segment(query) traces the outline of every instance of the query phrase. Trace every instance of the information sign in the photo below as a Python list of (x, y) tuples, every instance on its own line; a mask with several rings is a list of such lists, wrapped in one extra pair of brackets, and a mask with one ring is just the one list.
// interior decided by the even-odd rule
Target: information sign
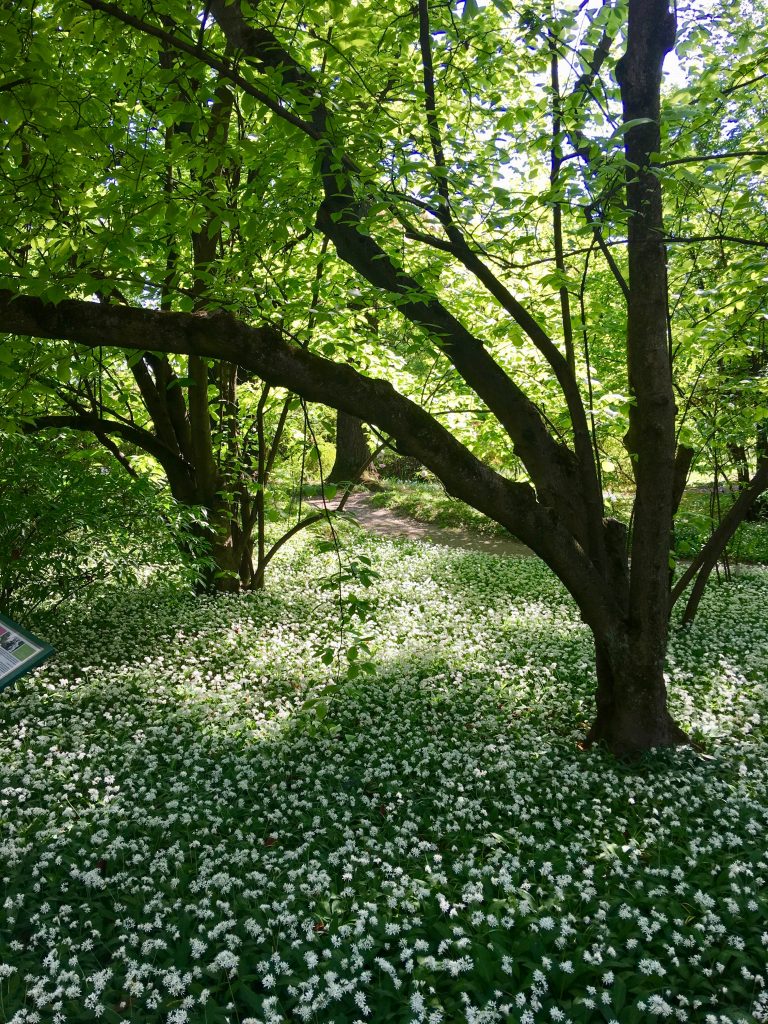
[(0, 692), (22, 675), (34, 668), (54, 653), (53, 647), (37, 638), (12, 621), (0, 615)]

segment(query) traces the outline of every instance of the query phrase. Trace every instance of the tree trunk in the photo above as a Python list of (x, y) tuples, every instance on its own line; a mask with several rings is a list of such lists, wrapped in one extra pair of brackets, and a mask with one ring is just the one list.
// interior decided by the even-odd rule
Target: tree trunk
[(238, 523), (234, 521), (232, 508), (222, 505), (211, 517), (209, 535), (213, 565), (212, 572), (205, 582), (207, 589), (223, 593), (234, 593), (249, 587), (252, 582), (252, 558), (253, 540), (250, 532), (244, 532)]
[[(363, 467), (371, 456), (361, 420), (338, 409), (336, 423), (336, 451), (334, 465), (327, 479), (329, 483), (349, 482), (355, 480)], [(362, 476), (363, 481), (367, 478), (376, 479), (376, 472), (368, 466)]]
[(664, 669), (668, 629), (669, 561), (677, 475), (675, 471), (675, 407), (668, 340), (667, 307), (668, 290), (661, 187), (652, 159), (660, 150), (660, 89), (663, 61), (675, 42), (675, 19), (665, 0), (630, 0), (626, 52), (617, 65), (625, 125), (626, 189), (629, 214), (628, 237), (629, 298), (627, 328), (628, 383), (633, 399), (625, 444), (632, 460), (636, 484), (629, 585), (625, 606), (617, 594), (616, 629), (597, 638), (598, 710), (588, 740), (603, 742), (615, 753), (633, 757), (651, 748), (687, 742), (685, 735), (673, 722), (667, 709)]
[(222, 593), (232, 593), (239, 592), (241, 585), (240, 573), (242, 564), (242, 554), (233, 542), (231, 531), (227, 536), (217, 535), (212, 546), (212, 555), (215, 566), (212, 581), (212, 589)]
[(237, 507), (215, 496), (211, 498), (209, 489), (202, 490), (187, 478), (171, 472), (164, 466), (172, 495), (182, 505), (204, 508), (208, 520), (193, 531), (208, 547), (212, 566), (202, 574), (201, 585), (204, 591), (235, 592), (250, 583), (250, 557), (252, 549), (251, 531), (243, 529), (237, 518)]
[(625, 632), (606, 643), (596, 641), (597, 713), (586, 740), (587, 745), (600, 743), (613, 753), (628, 758), (634, 758), (654, 748), (689, 743), (688, 737), (675, 723), (668, 711), (666, 690), (663, 673), (667, 641), (666, 631), (660, 634), (657, 630), (651, 629), (636, 635)]

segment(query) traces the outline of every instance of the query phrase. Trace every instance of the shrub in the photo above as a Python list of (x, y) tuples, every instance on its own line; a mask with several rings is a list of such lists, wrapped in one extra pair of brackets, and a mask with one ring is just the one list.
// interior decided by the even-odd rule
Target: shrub
[(86, 587), (107, 583), (137, 582), (159, 567), (188, 581), (194, 574), (193, 555), (199, 565), (201, 541), (195, 537), (197, 511), (182, 508), (147, 479), (132, 479), (119, 468), (105, 466), (92, 451), (66, 444), (60, 439), (27, 438), (15, 435), (0, 437), (0, 610), (13, 616), (69, 599)]

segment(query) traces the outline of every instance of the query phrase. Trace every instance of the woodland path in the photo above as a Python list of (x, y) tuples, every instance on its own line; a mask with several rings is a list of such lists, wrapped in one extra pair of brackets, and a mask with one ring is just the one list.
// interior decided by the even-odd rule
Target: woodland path
[[(373, 507), (366, 494), (354, 493), (348, 497), (344, 509), (363, 527), (379, 535), (391, 538), (407, 538), (465, 550), (477, 551), (495, 555), (534, 557), (531, 549), (513, 538), (485, 535), (478, 532), (460, 528), (446, 528), (423, 522), (390, 509)], [(338, 498), (327, 503), (329, 509), (334, 509), (338, 503)], [(315, 499), (311, 503), (317, 507), (322, 507), (322, 502)]]

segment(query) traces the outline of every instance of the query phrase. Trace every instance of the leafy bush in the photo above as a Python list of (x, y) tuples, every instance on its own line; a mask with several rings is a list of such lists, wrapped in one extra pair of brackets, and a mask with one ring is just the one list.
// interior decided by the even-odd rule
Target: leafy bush
[(0, 610), (14, 616), (71, 598), (83, 589), (103, 583), (134, 583), (159, 567), (188, 579), (194, 574), (204, 553), (195, 534), (197, 512), (179, 506), (145, 479), (130, 479), (122, 470), (98, 463), (93, 452), (54, 441), (12, 435), (0, 438)]

